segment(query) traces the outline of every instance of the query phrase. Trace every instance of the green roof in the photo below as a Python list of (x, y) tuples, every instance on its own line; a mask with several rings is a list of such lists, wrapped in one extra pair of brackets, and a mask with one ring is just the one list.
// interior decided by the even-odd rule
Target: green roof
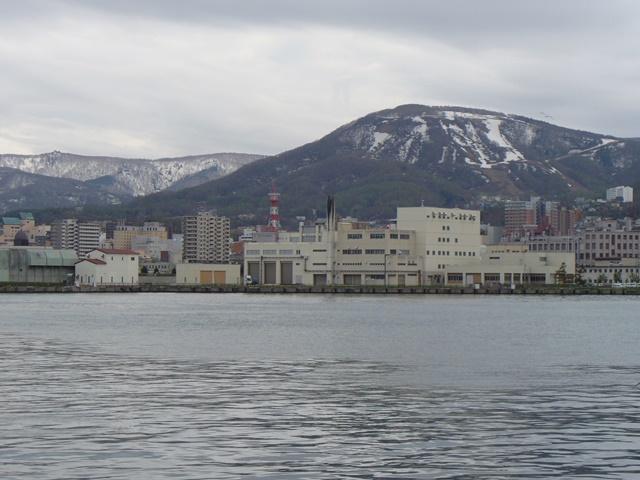
[(2, 217), (2, 224), (5, 225), (22, 225), (20, 219), (12, 217)]
[(74, 266), (78, 259), (76, 252), (72, 250), (36, 249), (28, 249), (26, 251), (28, 256), (28, 260), (27, 264), (33, 266)]

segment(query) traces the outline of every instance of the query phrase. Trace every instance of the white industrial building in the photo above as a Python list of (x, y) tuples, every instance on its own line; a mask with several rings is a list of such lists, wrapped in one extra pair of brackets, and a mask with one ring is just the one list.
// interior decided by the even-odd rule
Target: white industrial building
[(301, 226), (298, 232), (279, 232), (277, 240), (249, 243), (245, 244), (245, 273), (260, 284), (416, 286), (423, 285), (495, 283), (555, 283), (555, 272), (563, 261), (569, 274), (575, 271), (575, 255), (567, 253), (535, 255), (523, 252), (505, 254), (491, 253), (481, 244), (480, 211), (429, 207), (401, 207), (397, 209), (397, 223), (385, 228), (373, 227), (366, 223), (354, 221), (336, 220), (333, 205), (330, 199), (326, 224)]
[(85, 258), (76, 263), (75, 267), (76, 283), (80, 285), (92, 285), (96, 286), (105, 285), (137, 285), (139, 280), (138, 263), (139, 254), (133, 250), (107, 249), (95, 249), (88, 252)]

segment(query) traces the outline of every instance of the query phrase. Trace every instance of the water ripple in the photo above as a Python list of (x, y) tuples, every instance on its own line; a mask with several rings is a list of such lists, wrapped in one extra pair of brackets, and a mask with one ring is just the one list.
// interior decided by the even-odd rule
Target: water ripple
[[(368, 479), (401, 479), (629, 478), (640, 474), (640, 389), (620, 384), (517, 389), (435, 388), (408, 386), (393, 380), (410, 367), (348, 359), (210, 361), (160, 359), (110, 354), (58, 341), (41, 341), (13, 335), (0, 335), (3, 401), (0, 405), (0, 459), (3, 478), (188, 479), (238, 478), (309, 479), (345, 478)], [(599, 372), (620, 367), (598, 366)]]

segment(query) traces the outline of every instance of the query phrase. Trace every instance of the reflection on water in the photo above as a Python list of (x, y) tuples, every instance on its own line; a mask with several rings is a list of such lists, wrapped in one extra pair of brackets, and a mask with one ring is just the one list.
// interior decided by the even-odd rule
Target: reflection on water
[(631, 366), (567, 366), (563, 374), (617, 379), (615, 383), (536, 387), (505, 389), (465, 387), (436, 388), (397, 381), (417, 366), (349, 359), (270, 360), (223, 360), (165, 359), (108, 352), (97, 348), (13, 333), (0, 335), (3, 400), (0, 404), (0, 455), (2, 478), (58, 479), (87, 478), (130, 479), (229, 479), (245, 477), (282, 479), (379, 478), (417, 479), (430, 478), (636, 478), (640, 473), (640, 388), (635, 388), (640, 370)]

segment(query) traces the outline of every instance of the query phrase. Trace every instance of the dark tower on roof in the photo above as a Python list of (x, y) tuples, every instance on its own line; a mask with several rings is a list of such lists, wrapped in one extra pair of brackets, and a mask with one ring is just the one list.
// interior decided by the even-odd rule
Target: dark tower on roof
[(15, 234), (14, 241), (14, 246), (29, 246), (29, 236), (23, 231), (21, 230)]

